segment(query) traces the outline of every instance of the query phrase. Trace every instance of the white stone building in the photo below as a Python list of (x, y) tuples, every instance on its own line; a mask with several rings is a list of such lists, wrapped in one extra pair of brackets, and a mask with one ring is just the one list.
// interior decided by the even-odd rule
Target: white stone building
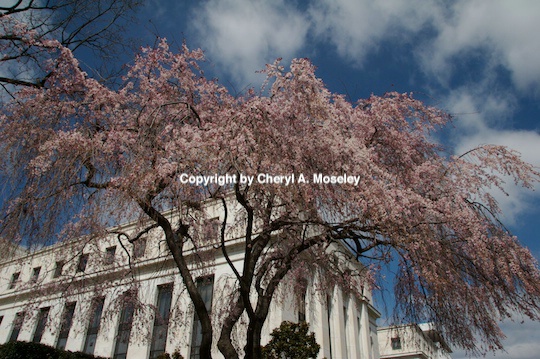
[(431, 323), (425, 323), (423, 324), (412, 324), (384, 327), (378, 328), (378, 339), (380, 350), (380, 359), (450, 359), (452, 351), (444, 339)]
[[(131, 244), (112, 235), (98, 240), (81, 239), (46, 247), (32, 253), (19, 253), (0, 262), (0, 344), (11, 340), (34, 341), (73, 351), (81, 351), (112, 358), (147, 359), (164, 352), (173, 353), (176, 349), (186, 358), (198, 358), (197, 347), (200, 336), (200, 328), (178, 271), (161, 238), (151, 232), (145, 239)], [(349, 358), (378, 359), (379, 353), (376, 320), (379, 314), (372, 304), (371, 294), (366, 288), (362, 297), (350, 297), (337, 288), (323, 295), (314, 289), (316, 285), (311, 283), (304, 299), (300, 301), (286, 290), (282, 290), (280, 299), (274, 301), (263, 331), (263, 343), (268, 342), (270, 332), (285, 320), (291, 321), (306, 320), (321, 347), (318, 358), (337, 359)], [(204, 268), (198, 268), (200, 276), (197, 282), (205, 300), (214, 314), (221, 305), (227, 304), (227, 296), (222, 294), (232, 276), (232, 271), (218, 250), (213, 252), (211, 264)], [(228, 249), (233, 262), (239, 266), (242, 259), (240, 250), (235, 250), (235, 246), (242, 241), (238, 239), (230, 242)], [(214, 340), (214, 358), (222, 357), (217, 348)], [(238, 327), (237, 336), (242, 337), (242, 330)], [(122, 230), (130, 231), (129, 225)]]

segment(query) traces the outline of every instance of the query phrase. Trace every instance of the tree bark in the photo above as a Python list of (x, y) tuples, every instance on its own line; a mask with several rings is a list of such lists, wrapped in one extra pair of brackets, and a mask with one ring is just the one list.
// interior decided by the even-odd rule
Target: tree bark
[(230, 359), (239, 359), (238, 353), (232, 342), (231, 334), (234, 326), (238, 321), (244, 310), (243, 300), (240, 294), (238, 297), (229, 314), (223, 323), (221, 332), (220, 337), (218, 341), (218, 348), (225, 358)]
[(261, 344), (261, 338), (262, 328), (267, 315), (268, 310), (262, 319), (258, 317), (250, 321), (248, 328), (246, 344), (245, 349), (245, 359), (259, 359), (262, 357)]

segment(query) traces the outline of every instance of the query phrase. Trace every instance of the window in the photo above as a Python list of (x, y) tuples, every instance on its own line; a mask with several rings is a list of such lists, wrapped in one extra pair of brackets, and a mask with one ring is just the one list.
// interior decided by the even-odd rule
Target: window
[(25, 312), (18, 312), (16, 315), (13, 325), (13, 327), (10, 336), (9, 342), (12, 342), (17, 341), (24, 320)]
[(89, 325), (87, 331), (85, 343), (83, 351), (88, 354), (93, 354), (94, 352), (97, 336), (100, 326), (101, 317), (103, 309), (104, 303), (105, 298), (101, 297), (94, 300), (92, 306), (92, 312)]
[(56, 346), (59, 349), (65, 349), (67, 341), (72, 324), (75, 310), (76, 306), (76, 302), (66, 303), (62, 318), (61, 327), (59, 335)]
[(358, 313), (357, 318), (357, 323), (358, 333), (360, 336), (360, 337), (362, 336), (361, 329), (362, 329), (361, 326), (360, 313)]
[(326, 302), (327, 304), (327, 312), (328, 328), (329, 348), (329, 358), (331, 359), (333, 358), (332, 337), (332, 319), (333, 315), (332, 298), (330, 294), (327, 294)]
[(304, 288), (299, 299), (298, 310), (298, 321), (301, 322), (305, 322), (306, 320), (306, 299), (307, 289)]
[(77, 272), (85, 272), (89, 257), (89, 254), (82, 254), (79, 258), (79, 260), (77, 268)]
[(46, 327), (48, 317), (50, 309), (50, 307), (45, 307), (47, 308), (41, 308), (39, 313), (37, 326), (35, 331), (34, 334), (32, 341), (37, 343), (41, 342), (41, 339)]
[(157, 358), (161, 354), (165, 353), (170, 312), (172, 297), (172, 291), (173, 287), (172, 284), (167, 284), (158, 287), (158, 291), (157, 312), (154, 321), (150, 354), (151, 359)]
[(53, 278), (57, 278), (61, 276), (62, 274), (63, 268), (65, 263), (62, 259), (61, 261), (56, 261), (54, 275), (53, 273)]
[(393, 350), (398, 350), (402, 348), (401, 344), (401, 340), (400, 337), (394, 337), (396, 338), (391, 338), (391, 345)]
[(35, 267), (37, 268), (33, 268), (31, 280), (31, 282), (35, 283), (38, 280), (41, 269), (41, 267)]
[(18, 284), (20, 276), (20, 272), (16, 272), (12, 274), (12, 277), (10, 282), (9, 289), (13, 289)]
[(116, 246), (114, 246), (106, 248), (105, 264), (108, 265), (110, 265), (114, 263), (116, 248)]
[(124, 301), (124, 304), (121, 312), (119, 324), (118, 329), (118, 333), (116, 339), (115, 349), (113, 359), (126, 359), (127, 351), (128, 351), (130, 335), (133, 318), (134, 308), (134, 301), (136, 297), (127, 296)]
[(349, 337), (348, 339), (349, 331), (349, 314), (348, 316), (349, 308), (349, 298), (348, 296), (344, 296), (343, 301), (343, 314), (344, 332), (345, 352), (345, 357), (348, 358), (349, 356)]
[[(199, 292), (201, 295), (209, 314), (211, 313), (212, 305), (213, 287), (214, 275), (197, 279), (197, 285)], [(202, 329), (200, 321), (196, 312), (195, 311), (194, 316), (192, 334), (191, 348), (190, 359), (199, 359), (200, 357), (199, 353), (200, 347), (202, 340)]]
[(133, 245), (134, 246), (133, 251), (133, 259), (144, 257), (146, 248), (147, 241), (146, 238), (140, 238), (134, 242)]

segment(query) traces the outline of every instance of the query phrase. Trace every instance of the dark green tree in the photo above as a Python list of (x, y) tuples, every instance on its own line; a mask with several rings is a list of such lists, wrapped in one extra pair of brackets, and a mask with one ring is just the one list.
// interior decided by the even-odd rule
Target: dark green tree
[(172, 355), (168, 353), (164, 353), (158, 356), (157, 359), (184, 359), (184, 357), (180, 354), (178, 350), (176, 350)]
[(277, 328), (270, 334), (272, 338), (268, 344), (262, 348), (263, 359), (303, 359), (316, 358), (321, 346), (316, 342), (315, 337), (313, 332), (308, 334), (309, 328), (308, 323), (304, 322), (296, 323), (285, 321)]
[(41, 343), (25, 342), (20, 342), (10, 342), (0, 345), (0, 358), (5, 359), (84, 359), (104, 359), (106, 358), (95, 356), (90, 354), (79, 352), (74, 352), (58, 349)]

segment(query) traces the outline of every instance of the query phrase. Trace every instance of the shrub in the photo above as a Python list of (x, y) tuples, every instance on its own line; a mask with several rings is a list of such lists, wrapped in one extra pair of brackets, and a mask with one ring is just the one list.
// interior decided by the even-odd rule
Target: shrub
[(157, 359), (184, 359), (182, 355), (180, 354), (178, 350), (177, 350), (171, 355), (167, 353), (162, 354), (157, 357)]
[(50, 346), (39, 343), (27, 342), (11, 342), (0, 345), (0, 358), (5, 359), (106, 359), (101, 357), (97, 357), (89, 354), (78, 352), (74, 352), (57, 349)]
[(262, 355), (263, 359), (305, 359), (316, 358), (321, 346), (317, 343), (313, 332), (308, 334), (309, 326), (306, 322), (296, 323), (285, 321), (277, 328), (270, 334), (272, 338), (268, 344), (262, 348)]

